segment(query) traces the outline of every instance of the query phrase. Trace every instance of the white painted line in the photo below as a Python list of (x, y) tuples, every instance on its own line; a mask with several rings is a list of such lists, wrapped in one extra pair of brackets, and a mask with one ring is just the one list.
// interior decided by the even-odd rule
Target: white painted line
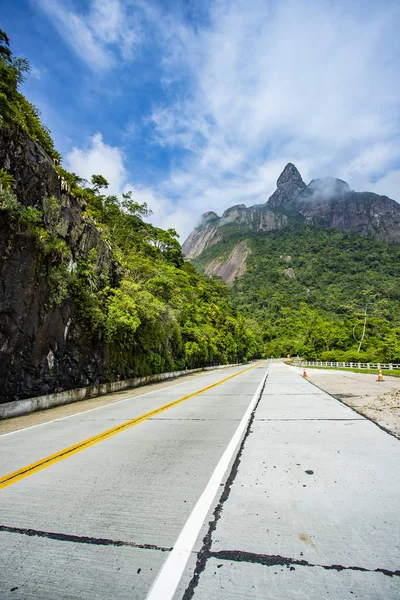
[(220, 490), (220, 485), (232, 459), (240, 443), (248, 422), (261, 394), (263, 386), (268, 375), (270, 367), (269, 366), (245, 413), (215, 469), (202, 494), (194, 507), (177, 539), (173, 549), (166, 560), (151, 589), (146, 600), (171, 600), (175, 593), (202, 526), (205, 520), (216, 495)]
[[(67, 416), (61, 417), (48, 421), (6, 433), (0, 434), (0, 438), (10, 435), (22, 432), (38, 427), (65, 420), (69, 418), (76, 417), (86, 414), (93, 411), (103, 409), (107, 407), (112, 406), (151, 394), (159, 393), (177, 386), (183, 385), (186, 382), (183, 380), (172, 385), (156, 390), (151, 391), (141, 394), (130, 396), (124, 399), (83, 411), (77, 412)], [(220, 372), (217, 369), (199, 373), (200, 377), (191, 380), (194, 381), (199, 378), (206, 376), (210, 373), (216, 374)], [(74, 403), (68, 403), (63, 406), (68, 406)], [(58, 408), (64, 405), (60, 405), (53, 408)], [(99, 396), (99, 398), (105, 397), (106, 395)], [(147, 385), (154, 385), (154, 383), (146, 384)], [(113, 394), (118, 392), (109, 392)], [(20, 415), (24, 417), (29, 415)], [(237, 367), (228, 367), (231, 368), (239, 368)], [(42, 411), (34, 411), (38, 413)], [(197, 376), (197, 373), (193, 374)], [(33, 412), (28, 414), (34, 414)]]

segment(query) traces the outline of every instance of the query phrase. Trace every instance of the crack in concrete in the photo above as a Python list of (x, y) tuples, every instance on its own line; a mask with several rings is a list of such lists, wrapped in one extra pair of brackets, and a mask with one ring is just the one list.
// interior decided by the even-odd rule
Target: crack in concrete
[(201, 574), (205, 569), (207, 561), (210, 556), (210, 551), (212, 543), (212, 537), (222, 513), (223, 506), (229, 496), (232, 485), (237, 475), (240, 464), (243, 451), (248, 437), (252, 432), (251, 428), (255, 418), (255, 414), (263, 395), (267, 379), (266, 378), (263, 388), (260, 393), (258, 400), (251, 414), (245, 433), (225, 484), (218, 503), (213, 512), (213, 518), (209, 523), (209, 527), (207, 532), (203, 539), (203, 544), (197, 555), (196, 565), (191, 579), (182, 597), (182, 600), (191, 600), (193, 597), (200, 578)]
[(319, 567), (328, 570), (334, 570), (339, 572), (345, 570), (366, 572), (379, 573), (391, 577), (395, 576), (400, 577), (400, 570), (393, 571), (381, 568), (372, 569), (356, 566), (347, 566), (335, 564), (330, 565), (318, 564), (314, 564), (307, 561), (278, 555), (271, 555), (259, 554), (250, 552), (233, 550), (223, 550), (221, 551), (209, 552), (208, 557), (213, 558), (235, 562), (241, 562), (254, 563), (269, 566), (291, 566), (293, 565), (309, 567)]
[(164, 547), (151, 544), (141, 544), (133, 542), (103, 538), (97, 538), (85, 536), (80, 536), (55, 532), (50, 532), (26, 528), (11, 527), (4, 525), (0, 525), (0, 532), (12, 533), (34, 537), (45, 538), (60, 541), (95, 545), (100, 546), (132, 547), (140, 549), (153, 550), (157, 550), (163, 552), (168, 552), (173, 549), (170, 547)]

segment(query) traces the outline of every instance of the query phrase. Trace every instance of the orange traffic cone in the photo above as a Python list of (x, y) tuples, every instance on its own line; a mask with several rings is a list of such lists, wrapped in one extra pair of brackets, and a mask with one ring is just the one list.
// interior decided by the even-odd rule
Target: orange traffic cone
[(307, 378), (307, 373), (305, 369), (303, 371), (303, 377), (306, 378)]
[(380, 381), (384, 381), (382, 373), (382, 369), (379, 369), (378, 374), (378, 376), (377, 381), (380, 382)]

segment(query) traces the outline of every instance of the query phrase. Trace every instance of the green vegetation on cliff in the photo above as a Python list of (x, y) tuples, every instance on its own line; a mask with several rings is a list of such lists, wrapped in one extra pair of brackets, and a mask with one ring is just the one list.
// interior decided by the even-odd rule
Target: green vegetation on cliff
[(14, 128), (21, 128), (33, 139), (39, 143), (52, 158), (60, 159), (60, 154), (55, 150), (49, 129), (40, 121), (40, 111), (32, 104), (19, 92), (18, 87), (24, 80), (25, 76), (30, 70), (29, 62), (24, 58), (17, 58), (13, 57), (10, 47), (9, 39), (6, 33), (0, 29), (0, 126), (6, 126)]
[[(400, 363), (400, 246), (395, 244), (388, 245), (373, 238), (364, 238), (351, 233), (320, 229), (293, 224), (280, 230), (264, 233), (250, 233), (234, 227), (226, 229), (223, 242), (209, 248), (194, 262), (201, 269), (218, 256), (227, 256), (238, 242), (245, 239), (251, 251), (247, 261), (246, 275), (236, 279), (231, 291), (231, 299), (239, 310), (255, 319), (262, 331), (264, 356), (280, 356), (290, 353), (312, 359), (330, 360), (389, 361)], [(366, 312), (365, 334), (362, 338)]]

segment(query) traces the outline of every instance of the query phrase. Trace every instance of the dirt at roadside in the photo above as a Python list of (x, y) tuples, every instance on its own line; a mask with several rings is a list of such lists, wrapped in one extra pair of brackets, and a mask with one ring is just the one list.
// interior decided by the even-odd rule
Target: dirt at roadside
[(307, 368), (308, 380), (354, 409), (361, 414), (369, 418), (400, 438), (400, 378), (385, 376), (383, 382), (377, 382), (377, 375), (348, 372), (337, 370), (333, 371)]

